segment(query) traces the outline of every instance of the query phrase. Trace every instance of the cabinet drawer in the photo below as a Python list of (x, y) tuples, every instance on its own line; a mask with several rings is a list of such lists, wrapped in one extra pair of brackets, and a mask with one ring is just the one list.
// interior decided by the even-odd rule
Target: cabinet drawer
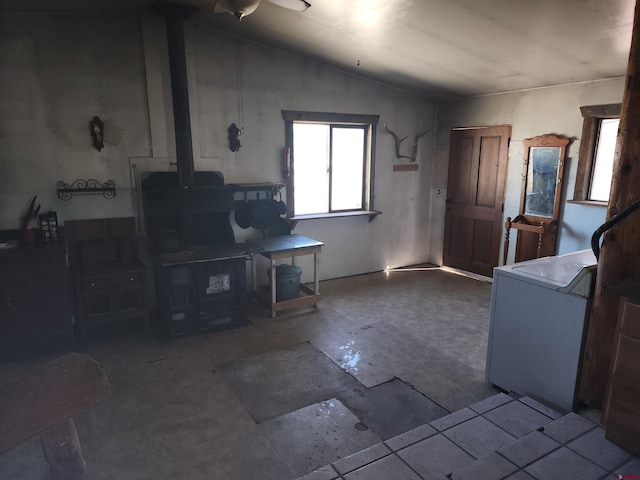
[(140, 271), (127, 271), (125, 272), (117, 272), (106, 275), (101, 275), (93, 277), (85, 277), (75, 280), (75, 286), (78, 291), (86, 291), (134, 286), (142, 285), (144, 278), (144, 272)]

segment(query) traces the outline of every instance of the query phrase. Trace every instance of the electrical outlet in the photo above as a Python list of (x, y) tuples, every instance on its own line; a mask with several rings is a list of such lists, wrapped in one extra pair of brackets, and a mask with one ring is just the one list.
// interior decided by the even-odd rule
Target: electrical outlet
[(439, 189), (434, 189), (435, 196), (439, 196), (438, 197), (443, 195), (443, 189), (437, 188)]

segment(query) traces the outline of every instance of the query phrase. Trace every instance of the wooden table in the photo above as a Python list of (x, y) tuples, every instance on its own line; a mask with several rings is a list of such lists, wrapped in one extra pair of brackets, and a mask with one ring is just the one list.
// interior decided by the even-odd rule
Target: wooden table
[[(316, 240), (301, 235), (294, 234), (250, 240), (246, 242), (257, 248), (256, 254), (252, 256), (252, 291), (271, 308), (271, 316), (275, 317), (278, 311), (313, 304), (315, 309), (321, 297), (319, 291), (319, 255), (324, 244)], [(314, 288), (312, 289), (301, 283), (300, 285), (301, 295), (294, 299), (277, 301), (276, 292), (276, 260), (291, 257), (294, 266), (297, 256), (314, 254)], [(270, 298), (260, 293), (257, 286), (256, 267), (255, 255), (260, 255), (270, 260)]]

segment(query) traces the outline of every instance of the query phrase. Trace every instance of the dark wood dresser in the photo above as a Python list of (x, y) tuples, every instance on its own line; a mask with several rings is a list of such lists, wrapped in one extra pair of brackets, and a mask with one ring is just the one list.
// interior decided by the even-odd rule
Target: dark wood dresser
[(144, 263), (138, 258), (135, 222), (132, 217), (67, 221), (65, 227), (68, 257), (72, 278), (78, 327), (82, 340), (86, 339), (87, 330), (94, 326), (137, 318), (143, 318), (147, 327), (149, 326), (145, 273), (146, 269)]
[(63, 241), (54, 241), (44, 244), (24, 245), (11, 250), (0, 252), (0, 357), (4, 360), (31, 357), (51, 351), (67, 351), (74, 348), (74, 330), (71, 281), (65, 258), (65, 246)]

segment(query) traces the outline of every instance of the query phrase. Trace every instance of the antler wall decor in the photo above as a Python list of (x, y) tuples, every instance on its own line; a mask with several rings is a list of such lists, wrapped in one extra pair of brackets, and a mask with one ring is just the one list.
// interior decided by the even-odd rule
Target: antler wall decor
[(418, 143), (419, 139), (430, 131), (431, 131), (431, 128), (415, 136), (413, 146), (413, 151), (411, 156), (403, 155), (400, 154), (400, 146), (402, 142), (408, 138), (408, 136), (404, 136), (401, 140), (398, 135), (390, 129), (389, 129), (385, 123), (384, 126), (385, 130), (393, 136), (395, 140), (395, 148), (396, 158), (400, 159), (403, 158), (407, 158), (410, 162), (415, 162), (417, 155)]

